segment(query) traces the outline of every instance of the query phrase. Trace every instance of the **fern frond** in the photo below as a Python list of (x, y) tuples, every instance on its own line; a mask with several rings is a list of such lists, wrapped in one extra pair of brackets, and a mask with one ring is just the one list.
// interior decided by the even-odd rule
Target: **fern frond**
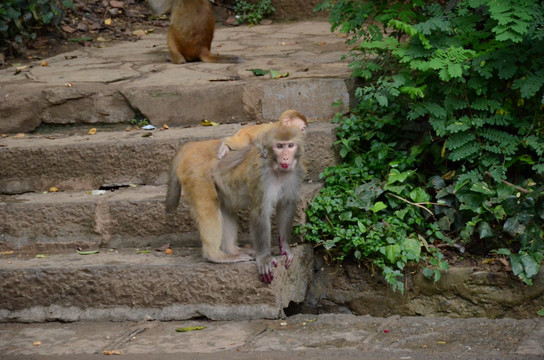
[(473, 132), (467, 132), (463, 131), (465, 132), (459, 132), (452, 135), (447, 139), (446, 144), (446, 148), (450, 150), (454, 150), (459, 148), (470, 142), (472, 142), (476, 140), (476, 134)]
[(521, 97), (527, 99), (532, 97), (541, 89), (544, 84), (544, 68), (543, 68), (535, 72), (528, 74), (520, 79), (515, 80), (512, 85), (512, 89), (519, 89), (520, 91)]
[(475, 141), (471, 141), (473, 142), (468, 142), (456, 149), (451, 151), (449, 155), (449, 159), (453, 161), (467, 160), (468, 161), (473, 162), (476, 158), (480, 151), (480, 145)]

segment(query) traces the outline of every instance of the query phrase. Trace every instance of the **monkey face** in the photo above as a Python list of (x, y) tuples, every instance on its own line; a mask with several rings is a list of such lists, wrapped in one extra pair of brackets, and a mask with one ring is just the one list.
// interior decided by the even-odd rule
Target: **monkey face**
[(298, 144), (296, 142), (288, 141), (278, 141), (272, 146), (274, 156), (275, 164), (275, 169), (283, 171), (290, 171), (295, 168), (297, 159), (298, 148)]

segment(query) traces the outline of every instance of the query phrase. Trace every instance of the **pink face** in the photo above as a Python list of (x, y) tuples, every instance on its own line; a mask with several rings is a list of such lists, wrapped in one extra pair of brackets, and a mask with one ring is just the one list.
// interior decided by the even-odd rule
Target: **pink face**
[(280, 141), (274, 144), (273, 149), (275, 156), (276, 161), (279, 166), (280, 167), (285, 170), (290, 170), (295, 167), (296, 163), (296, 155), (298, 147), (297, 142), (288, 141)]

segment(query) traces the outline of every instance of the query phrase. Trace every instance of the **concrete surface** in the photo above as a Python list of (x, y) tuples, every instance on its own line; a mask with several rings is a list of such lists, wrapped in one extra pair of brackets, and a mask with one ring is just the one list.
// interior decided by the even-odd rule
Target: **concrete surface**
[[(544, 358), (544, 349), (542, 339), (544, 335), (544, 319), (519, 320), (461, 319), (413, 317), (402, 317), (396, 316), (385, 318), (344, 314), (330, 314), (314, 315), (307, 314), (293, 316), (286, 319), (241, 321), (232, 322), (199, 320), (164, 322), (152, 321), (134, 322), (95, 322), (24, 324), (0, 324), (0, 359), (87, 359), (104, 358), (104, 351), (115, 351), (121, 354), (112, 358), (131, 359), (224, 359), (325, 359), (412, 360), (434, 359), (441, 360), (458, 359), (535, 360)], [(206, 328), (187, 332), (176, 332), (176, 328), (197, 327)]]

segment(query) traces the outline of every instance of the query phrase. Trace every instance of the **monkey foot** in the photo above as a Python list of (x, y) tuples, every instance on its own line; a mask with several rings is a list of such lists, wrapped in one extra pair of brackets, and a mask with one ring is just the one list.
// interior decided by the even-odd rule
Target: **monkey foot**
[(273, 272), (273, 268), (275, 268), (279, 265), (276, 259), (270, 256), (267, 256), (264, 260), (262, 259), (257, 259), (257, 263), (259, 271), (259, 275), (262, 281), (266, 283), (271, 283), (274, 278)]
[(285, 256), (286, 258), (285, 264), (285, 268), (288, 269), (292, 263), (294, 257), (290, 249), (289, 245), (280, 238), (279, 241), (279, 246), (280, 254)]

